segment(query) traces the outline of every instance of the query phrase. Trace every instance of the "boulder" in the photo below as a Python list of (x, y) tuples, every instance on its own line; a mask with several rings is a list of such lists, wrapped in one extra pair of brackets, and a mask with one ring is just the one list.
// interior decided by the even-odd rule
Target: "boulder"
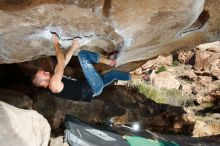
[(180, 127), (176, 128), (176, 130), (180, 131), (184, 130), (191, 131), (191, 126), (194, 124), (189, 122), (184, 118), (185, 111), (181, 107), (177, 107), (163, 104), (158, 104), (151, 100), (138, 93), (134, 90), (123, 86), (110, 86), (99, 96), (94, 98), (91, 103), (76, 101), (67, 100), (57, 97), (53, 96), (48, 93), (41, 94), (36, 96), (36, 101), (34, 104), (34, 108), (45, 116), (51, 124), (51, 128), (59, 128), (59, 126), (63, 121), (66, 114), (72, 115), (77, 118), (85, 122), (92, 124), (100, 124), (102, 125), (111, 122), (117, 124), (123, 124), (128, 125), (138, 121), (143, 129), (151, 129), (154, 131), (175, 131), (175, 124), (180, 123)]
[(217, 78), (218, 79), (220, 79), (220, 58), (215, 60), (212, 62), (212, 64), (210, 70), (211, 74)]
[(5, 102), (16, 107), (26, 109), (32, 109), (33, 101), (33, 100), (28, 97), (28, 96), (21, 92), (7, 89), (0, 89), (0, 100)]
[(214, 98), (214, 105), (215, 103), (214, 111), (218, 112), (219, 114), (220, 108), (220, 89), (215, 89), (217, 90), (213, 90), (210, 94), (211, 97)]
[(143, 69), (148, 69), (154, 67), (159, 68), (157, 67), (164, 66), (168, 66), (172, 65), (173, 59), (172, 55), (165, 56), (161, 56), (161, 55), (159, 56), (155, 59), (150, 60), (148, 61), (144, 64), (142, 66)]
[(197, 75), (195, 74), (193, 70), (187, 70), (180, 76), (183, 78), (190, 81), (195, 81), (197, 79)]
[(62, 136), (52, 137), (50, 138), (50, 142), (49, 146), (68, 146), (70, 145), (66, 142), (64, 142), (63, 134)]
[(219, 114), (214, 114), (212, 115), (211, 115), (203, 117), (203, 120), (197, 120), (195, 124), (195, 126), (193, 132), (193, 136), (196, 137), (203, 137), (208, 136), (219, 135), (220, 133), (220, 124), (218, 120), (218, 119), (220, 116)]
[(201, 72), (209, 73), (214, 76), (218, 79), (220, 79), (220, 47), (220, 43), (219, 41), (217, 42), (210, 43), (199, 45), (197, 48), (195, 55), (195, 62), (194, 69), (198, 71), (203, 71)]
[[(61, 123), (62, 123), (64, 119), (66, 114), (69, 114), (79, 118), (81, 120), (90, 123), (97, 123), (101, 121), (106, 118), (107, 118), (108, 115), (104, 114), (106, 109), (106, 108), (110, 108), (108, 106), (104, 107), (104, 102), (99, 100), (93, 100), (91, 103), (67, 100), (57, 97), (53, 96), (48, 93), (42, 93), (44, 94), (40, 94), (35, 97), (36, 101), (33, 108), (38, 111), (45, 116), (48, 120), (50, 124), (52, 129), (60, 128), (59, 127)], [(114, 108), (118, 113), (116, 114), (120, 114), (125, 111), (124, 110), (116, 107)], [(50, 105), (53, 105), (54, 106), (50, 106)], [(111, 114), (115, 115), (112, 113), (111, 113)], [(49, 106), (48, 103), (50, 104)]]
[[(218, 1), (206, 0), (193, 0), (183, 1), (179, 0), (175, 1), (163, 0), (151, 1), (139, 0), (135, 1), (131, 0), (126, 1), (110, 0), (112, 1), (104, 0), (89, 1), (81, 0), (75, 1), (63, 0), (58, 2), (54, 0), (43, 1), (33, 0), (15, 2), (11, 1), (1, 1), (0, 25), (0, 63), (14, 63), (32, 60), (46, 56), (55, 55), (51, 41), (51, 35), (50, 31), (56, 32), (61, 38), (60, 43), (64, 49), (71, 45), (71, 39), (77, 36), (83, 37), (80, 41), (82, 49), (86, 49), (98, 52), (103, 51), (108, 52), (112, 50), (119, 50), (120, 54), (118, 60), (118, 65), (140, 60), (153, 58), (161, 54), (168, 54), (178, 49), (183, 49), (192, 48), (204, 42), (219, 40), (219, 35), (217, 35), (220, 30), (217, 24), (220, 22), (219, 14)], [(57, 4), (46, 4), (52, 2)], [(73, 54), (77, 55), (77, 51)]]
[(208, 95), (210, 94), (214, 91), (218, 89), (219, 89), (220, 84), (220, 80), (218, 80), (210, 82), (205, 81), (201, 80), (198, 81), (193, 83), (194, 88), (193, 89), (193, 93), (196, 97), (197, 102), (200, 103), (208, 102), (209, 103), (214, 101), (216, 99), (213, 97)]
[[(133, 71), (132, 72), (136, 74), (143, 74), (141, 73), (145, 72), (150, 69), (157, 69), (162, 66), (168, 66), (172, 65), (173, 59), (172, 55), (165, 56), (159, 55), (158, 57), (154, 59), (148, 60), (145, 61), (143, 65), (143, 63), (138, 66), (138, 68), (137, 68)], [(130, 68), (132, 67), (127, 67)]]
[(46, 119), (41, 115), (37, 112), (32, 110), (26, 110), (17, 108), (1, 101), (0, 102), (0, 126), (1, 132), (0, 137), (1, 145), (4, 146), (10, 146), (14, 145), (19, 146), (48, 146), (49, 141), (50, 137), (50, 127)]
[(198, 76), (197, 80), (198, 79), (197, 81), (202, 85), (207, 86), (211, 84), (213, 80), (212, 77), (208, 76)]
[(220, 89), (218, 89), (216, 90), (211, 93), (211, 97), (212, 95), (216, 100), (218, 103), (220, 100)]
[(191, 50), (183, 50), (185, 51), (181, 51), (177, 53), (177, 60), (182, 63), (185, 64), (187, 64), (192, 58), (194, 54), (195, 53)]
[(192, 94), (194, 89), (193, 85), (191, 84), (181, 84), (181, 91), (188, 94)]
[(198, 49), (202, 51), (210, 51), (216, 53), (220, 53), (220, 41), (216, 41), (214, 42), (201, 44), (196, 47)]
[(166, 71), (164, 72), (162, 72), (158, 74), (153, 75), (152, 79), (151, 80), (153, 81), (151, 81), (154, 86), (158, 88), (176, 89), (179, 89), (180, 85), (180, 83), (176, 78), (175, 76), (170, 73)]
[(206, 51), (196, 50), (195, 57), (195, 62), (194, 69), (199, 71), (203, 71), (209, 73), (210, 71), (209, 69), (211, 65), (211, 62), (215, 60), (216, 59), (218, 58), (212, 58), (213, 53), (208, 51)]

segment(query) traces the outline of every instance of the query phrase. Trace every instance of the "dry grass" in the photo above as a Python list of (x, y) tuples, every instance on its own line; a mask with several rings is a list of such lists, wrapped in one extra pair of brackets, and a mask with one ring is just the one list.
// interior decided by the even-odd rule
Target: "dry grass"
[(130, 87), (135, 88), (138, 92), (142, 93), (146, 97), (153, 100), (158, 103), (168, 104), (176, 106), (183, 106), (181, 107), (193, 106), (194, 104), (194, 98), (192, 95), (188, 95), (184, 93), (183, 94), (180, 90), (174, 89), (166, 89), (164, 88), (158, 89), (151, 85), (143, 83), (144, 82), (131, 82), (129, 85)]

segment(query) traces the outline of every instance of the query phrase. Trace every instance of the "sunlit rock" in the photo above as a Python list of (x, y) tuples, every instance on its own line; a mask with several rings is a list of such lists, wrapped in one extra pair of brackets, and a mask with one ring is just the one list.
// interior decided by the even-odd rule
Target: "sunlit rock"
[[(176, 50), (181, 49), (192, 48), (204, 42), (212, 41), (220, 39), (218, 33), (220, 29), (217, 24), (219, 24), (220, 18), (217, 17), (219, 12), (219, 1), (203, 0), (193, 0), (183, 1), (179, 0), (175, 1), (163, 0), (150, 1), (140, 0), (135, 1), (129, 0), (125, 2), (116, 0), (108, 1), (101, 0), (91, 1), (77, 0), (79, 1), (62, 1), (58, 4), (45, 4), (47, 3), (34, 0), (30, 1), (22, 1), (14, 3), (10, 1), (2, 4), (0, 15), (0, 63), (10, 63), (31, 60), (44, 56), (55, 55), (52, 45), (50, 31), (56, 32), (61, 37), (60, 44), (66, 49), (71, 43), (71, 39), (77, 36), (83, 37), (80, 42), (84, 49), (100, 52), (102, 50), (108, 52), (115, 49), (120, 50), (120, 54), (118, 60), (118, 65), (134, 61), (152, 58), (160, 54), (168, 54)], [(52, 0), (50, 2), (56, 2)]]
[(50, 127), (46, 119), (41, 115), (37, 112), (32, 110), (26, 110), (17, 108), (3, 102), (0, 102), (0, 126), (1, 132), (0, 137), (1, 145), (6, 146), (10, 146), (14, 145), (19, 146), (47, 146), (49, 142), (50, 134)]

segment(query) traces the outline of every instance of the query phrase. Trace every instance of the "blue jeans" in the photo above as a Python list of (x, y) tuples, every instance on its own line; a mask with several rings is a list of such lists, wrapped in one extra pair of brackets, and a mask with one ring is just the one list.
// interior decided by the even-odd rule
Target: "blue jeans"
[(84, 50), (81, 50), (78, 55), (78, 58), (82, 68), (84, 74), (86, 78), (94, 93), (93, 97), (94, 96), (100, 95), (103, 89), (103, 88), (111, 83), (116, 80), (130, 80), (131, 78), (130, 73), (113, 70), (102, 75), (99, 74), (93, 66), (94, 63), (99, 63), (100, 57), (100, 55), (96, 53)]

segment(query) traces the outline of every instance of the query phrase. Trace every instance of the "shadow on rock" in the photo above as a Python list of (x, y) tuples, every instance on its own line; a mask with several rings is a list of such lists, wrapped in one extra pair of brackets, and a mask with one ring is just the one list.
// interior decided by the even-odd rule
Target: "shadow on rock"
[(52, 129), (59, 128), (61, 123), (63, 123), (64, 118), (66, 114), (72, 115), (77, 118), (87, 123), (94, 124), (102, 124), (107, 122), (111, 122), (118, 125), (130, 125), (135, 122), (140, 123), (142, 129), (149, 129), (155, 131), (164, 133), (165, 132), (179, 133), (183, 134), (187, 133), (191, 134), (192, 130), (194, 124), (188, 121), (185, 115), (187, 113), (181, 107), (177, 107), (163, 104), (158, 104), (151, 100), (138, 93), (132, 89), (124, 86), (111, 86), (105, 89), (101, 95), (97, 97), (90, 103), (75, 101), (68, 100), (53, 96), (48, 93), (39, 94), (35, 96), (34, 106), (33, 108), (45, 116), (49, 121), (51, 125)]

